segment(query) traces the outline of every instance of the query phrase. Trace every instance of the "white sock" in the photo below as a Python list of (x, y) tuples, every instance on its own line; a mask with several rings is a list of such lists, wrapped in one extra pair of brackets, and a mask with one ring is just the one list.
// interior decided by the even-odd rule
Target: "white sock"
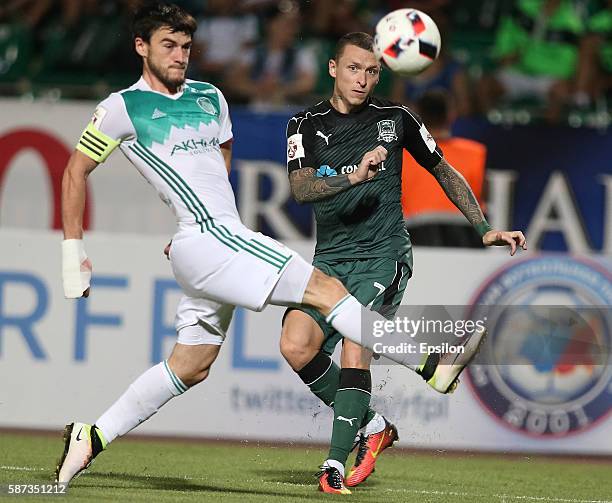
[(331, 459), (327, 459), (323, 464), (322, 466), (325, 467), (332, 467), (338, 469), (342, 476), (343, 478), (345, 475), (345, 470), (344, 465), (340, 462), (336, 460)]
[[(349, 294), (339, 301), (334, 307), (326, 319), (338, 332), (348, 339), (373, 351), (373, 341), (362, 340), (361, 327), (361, 311), (363, 307), (356, 298)], [(391, 360), (415, 371), (420, 366), (413, 363), (414, 355), (403, 353), (387, 353), (383, 355)], [(381, 315), (372, 311), (372, 315), (377, 318), (383, 323), (387, 320)]]
[(367, 436), (373, 434), (379, 433), (379, 432), (383, 431), (386, 425), (384, 418), (380, 414), (376, 413), (374, 417), (367, 424), (364, 430), (364, 435)]
[(172, 398), (185, 392), (188, 388), (168, 366), (167, 361), (164, 361), (149, 369), (136, 379), (116, 402), (108, 408), (95, 423), (102, 432), (106, 441), (110, 443), (117, 437), (125, 434), (152, 416), (165, 404)]

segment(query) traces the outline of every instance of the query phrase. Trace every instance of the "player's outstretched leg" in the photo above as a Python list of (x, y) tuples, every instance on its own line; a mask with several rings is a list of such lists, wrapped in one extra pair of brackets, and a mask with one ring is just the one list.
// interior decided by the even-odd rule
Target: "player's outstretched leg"
[(59, 483), (68, 483), (75, 478), (83, 471), (90, 466), (96, 456), (106, 448), (107, 443), (101, 431), (96, 426), (83, 423), (76, 422), (67, 424), (64, 430), (64, 450), (55, 470), (55, 481)]
[(354, 487), (366, 480), (374, 471), (376, 462), (383, 451), (387, 448), (392, 446), (395, 441), (399, 440), (397, 428), (382, 416), (376, 414), (375, 418), (369, 422), (361, 436), (357, 445), (358, 449), (355, 461), (353, 465), (349, 470), (345, 480), (346, 487)]
[[(326, 321), (345, 337), (368, 349), (373, 350), (373, 344), (369, 341), (362, 338), (361, 315), (362, 306), (357, 299), (348, 293), (340, 281), (326, 275), (315, 268), (305, 290), (303, 300), (304, 304), (313, 306), (326, 316)], [(466, 366), (473, 360), (486, 337), (486, 329), (474, 331), (471, 335), (465, 337), (462, 344), (464, 348), (463, 353), (431, 354), (422, 365), (415, 365), (413, 361), (414, 355), (408, 353), (404, 354), (398, 353), (384, 355), (393, 361), (417, 372), (432, 388), (441, 393), (451, 393), (456, 387), (461, 373)], [(378, 317), (381, 324), (387, 321), (382, 315), (372, 312), (371, 315), (374, 319)]]

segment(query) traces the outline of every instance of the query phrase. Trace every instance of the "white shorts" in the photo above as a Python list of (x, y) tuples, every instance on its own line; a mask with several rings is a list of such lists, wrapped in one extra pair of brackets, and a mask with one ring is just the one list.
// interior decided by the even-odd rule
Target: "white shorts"
[(179, 305), (176, 324), (180, 342), (183, 331), (187, 340), (187, 333), (197, 329), (182, 330), (186, 327), (198, 325), (211, 328), (219, 345), (225, 336), (233, 310), (234, 305), (260, 312), (267, 304), (290, 306), (300, 305), (314, 267), (288, 247), (260, 233), (253, 232), (241, 224), (224, 226), (223, 234), (207, 232), (177, 235), (173, 240), (170, 252), (170, 258), (175, 277), (185, 294)]
[(222, 304), (208, 299), (183, 296), (178, 304), (175, 322), (179, 343), (187, 345), (208, 344), (221, 345), (225, 339), (233, 314), (234, 306), (227, 304)]

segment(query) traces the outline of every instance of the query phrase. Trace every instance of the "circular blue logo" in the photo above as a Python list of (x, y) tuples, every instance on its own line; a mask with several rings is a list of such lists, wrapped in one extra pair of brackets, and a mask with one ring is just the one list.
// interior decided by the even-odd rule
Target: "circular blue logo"
[(472, 302), (470, 317), (486, 318), (489, 336), (476, 362), (466, 370), (473, 390), (486, 410), (508, 427), (541, 438), (562, 436), (583, 431), (605, 417), (612, 409), (612, 373), (611, 336), (612, 276), (609, 271), (596, 264), (566, 256), (542, 256), (525, 260), (496, 272), (485, 283)]

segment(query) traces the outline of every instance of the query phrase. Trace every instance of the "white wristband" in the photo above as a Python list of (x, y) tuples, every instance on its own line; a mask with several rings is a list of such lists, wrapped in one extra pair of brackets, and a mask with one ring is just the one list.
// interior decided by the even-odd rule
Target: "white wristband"
[(62, 241), (62, 275), (64, 292), (65, 298), (78, 298), (82, 296), (84, 291), (90, 286), (91, 274), (91, 265), (84, 250), (83, 239), (67, 239)]

